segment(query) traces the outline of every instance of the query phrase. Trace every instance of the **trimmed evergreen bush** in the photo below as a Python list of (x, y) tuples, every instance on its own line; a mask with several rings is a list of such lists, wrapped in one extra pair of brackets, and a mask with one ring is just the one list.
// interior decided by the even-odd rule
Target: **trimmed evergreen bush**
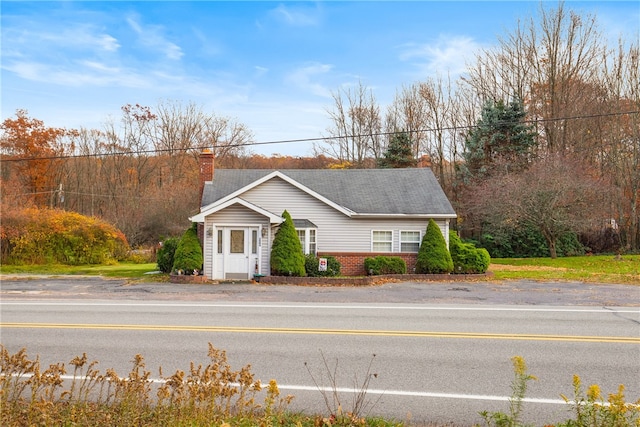
[(332, 256), (322, 257), (327, 259), (327, 271), (319, 271), (319, 258), (313, 254), (309, 254), (305, 256), (305, 267), (306, 275), (312, 277), (332, 277), (339, 276), (341, 269), (341, 265), (337, 259)]
[(194, 270), (200, 271), (202, 269), (203, 259), (202, 249), (197, 234), (197, 224), (195, 222), (181, 237), (176, 248), (174, 256), (173, 271), (181, 271), (185, 274), (193, 274)]
[(376, 275), (393, 274), (406, 274), (406, 263), (403, 258), (396, 256), (377, 256), (373, 258), (365, 258), (364, 265), (368, 274)]
[(172, 237), (164, 240), (161, 245), (157, 252), (157, 262), (158, 268), (161, 272), (166, 273), (171, 273), (174, 262), (174, 256), (180, 239), (177, 237)]
[(440, 229), (434, 220), (430, 219), (419, 249), (416, 265), (416, 273), (421, 274), (438, 274), (451, 273), (453, 270), (453, 262), (450, 254), (447, 248), (445, 240)]
[(451, 230), (449, 236), (449, 246), (450, 252), (454, 265), (454, 273), (461, 274), (479, 274), (487, 272), (490, 262), (490, 256), (487, 250), (483, 248), (476, 248), (472, 243), (463, 243), (455, 231)]
[(305, 276), (305, 258), (300, 241), (291, 217), (289, 213), (285, 210), (282, 215), (284, 220), (275, 235), (272, 245), (270, 261), (271, 274), (278, 276)]

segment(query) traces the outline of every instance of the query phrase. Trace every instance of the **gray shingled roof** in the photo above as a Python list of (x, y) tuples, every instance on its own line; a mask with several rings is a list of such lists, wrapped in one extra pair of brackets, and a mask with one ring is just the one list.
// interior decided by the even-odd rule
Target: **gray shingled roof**
[[(345, 170), (317, 169), (312, 170), (298, 169), (278, 170), (283, 174), (339, 205), (360, 214), (404, 214), (455, 215), (453, 208), (431, 170), (427, 168), (412, 168), (410, 169), (349, 169)], [(214, 181), (205, 185), (202, 200), (202, 206), (208, 205), (240, 189), (275, 171), (273, 170), (239, 169), (216, 169), (214, 173)]]

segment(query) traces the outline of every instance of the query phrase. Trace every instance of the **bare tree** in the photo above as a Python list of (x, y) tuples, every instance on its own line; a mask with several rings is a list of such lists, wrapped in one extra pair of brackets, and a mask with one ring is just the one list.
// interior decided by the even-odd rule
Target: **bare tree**
[(319, 145), (315, 147), (316, 154), (324, 154), (335, 158), (344, 163), (348, 163), (354, 168), (363, 168), (368, 164), (367, 160), (380, 158), (384, 148), (381, 142), (381, 133), (382, 125), (379, 108), (372, 92), (360, 82), (355, 89), (338, 90), (332, 94), (335, 103), (333, 109), (328, 111), (333, 126), (327, 129), (328, 134), (325, 138), (325, 145)]
[(163, 168), (163, 183), (179, 182), (186, 177), (188, 167), (204, 148), (211, 149), (217, 159), (221, 160), (226, 156), (232, 154), (238, 155), (242, 154), (247, 144), (253, 142), (253, 135), (244, 125), (230, 118), (217, 116), (203, 112), (202, 108), (193, 103), (184, 104), (174, 101), (161, 101), (154, 111), (158, 118), (149, 130), (155, 149), (162, 155), (168, 157), (167, 166)]
[(600, 156), (603, 173), (609, 175), (618, 188), (620, 196), (612, 201), (612, 209), (617, 213), (609, 216), (618, 218), (624, 231), (629, 249), (638, 250), (640, 246), (640, 85), (640, 46), (637, 41), (626, 47), (622, 39), (617, 49), (608, 58), (606, 71), (603, 75), (609, 96), (605, 111), (613, 115), (600, 121), (593, 131), (598, 133), (601, 143)]
[(449, 180), (453, 175), (448, 169), (451, 164), (450, 159), (450, 144), (452, 140), (450, 133), (451, 96), (452, 89), (450, 79), (445, 83), (440, 76), (436, 79), (429, 79), (419, 87), (419, 95), (425, 102), (427, 117), (427, 122), (430, 129), (430, 141), (428, 153), (430, 155), (433, 166), (440, 183), (444, 187), (449, 187)]
[(567, 10), (561, 2), (557, 9), (547, 9), (541, 4), (539, 23), (533, 18), (524, 23), (519, 22), (517, 28), (505, 38), (501, 38), (497, 48), (486, 50), (479, 54), (475, 65), (469, 68), (469, 76), (465, 81), (479, 93), (483, 103), (487, 100), (504, 100), (516, 96), (524, 100), (528, 106), (530, 118), (540, 119), (540, 146), (550, 151), (564, 151), (580, 145), (583, 140), (575, 128), (583, 125), (571, 118), (583, 115), (590, 109), (597, 109), (600, 93), (596, 90), (584, 90), (597, 84), (598, 70), (602, 68), (603, 39), (597, 28), (595, 16), (585, 16)]
[(400, 92), (396, 94), (393, 103), (388, 107), (385, 126), (387, 135), (393, 135), (397, 132), (406, 132), (413, 145), (412, 151), (415, 159), (418, 159), (422, 153), (428, 153), (428, 149), (429, 125), (427, 120), (428, 116), (427, 108), (424, 97), (421, 96), (420, 91), (421, 83), (415, 83), (409, 86), (403, 86)]

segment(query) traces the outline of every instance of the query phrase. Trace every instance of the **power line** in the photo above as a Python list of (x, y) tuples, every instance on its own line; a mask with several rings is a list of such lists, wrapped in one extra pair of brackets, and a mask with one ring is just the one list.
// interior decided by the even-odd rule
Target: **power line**
[[(184, 152), (206, 148), (210, 146), (191, 146), (187, 147), (159, 149), (137, 150), (83, 154), (58, 155), (52, 156), (17, 158), (2, 159), (3, 162), (14, 162), (44, 160), (58, 160), (80, 158), (89, 158), (121, 156)], [(377, 132), (379, 133), (344, 135), (340, 135), (325, 137), (308, 138), (245, 143), (237, 146), (238, 148), (245, 147), (292, 143), (319, 142), (339, 139), (360, 138), (366, 136), (375, 136), (380, 137), (393, 135), (399, 132)], [(504, 125), (521, 123), (531, 125), (562, 121), (587, 119), (639, 114), (640, 110), (630, 111), (585, 115), (543, 119), (533, 119), (514, 122), (509, 121), (497, 122), (494, 125)], [(469, 130), (479, 127), (476, 125), (468, 125), (464, 126), (454, 126), (439, 128), (428, 128), (408, 131), (411, 133), (424, 132)], [(6, 155), (0, 154), (1, 157)]]

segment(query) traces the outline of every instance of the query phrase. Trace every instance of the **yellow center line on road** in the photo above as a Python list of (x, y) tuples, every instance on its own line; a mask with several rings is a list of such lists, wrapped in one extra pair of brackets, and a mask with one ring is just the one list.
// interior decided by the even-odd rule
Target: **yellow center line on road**
[(122, 324), (76, 324), (54, 323), (10, 323), (4, 322), (0, 324), (0, 328), (62, 329), (83, 329), (157, 331), (210, 332), (245, 333), (302, 334), (343, 335), (402, 337), (429, 338), (476, 339), (512, 340), (541, 341), (591, 342), (602, 343), (621, 343), (640, 344), (640, 337), (632, 337), (616, 336), (612, 337), (600, 336), (548, 335), (538, 334), (513, 334), (491, 333), (457, 332), (413, 331), (371, 330), (327, 329), (287, 328), (216, 326), (148, 325)]

